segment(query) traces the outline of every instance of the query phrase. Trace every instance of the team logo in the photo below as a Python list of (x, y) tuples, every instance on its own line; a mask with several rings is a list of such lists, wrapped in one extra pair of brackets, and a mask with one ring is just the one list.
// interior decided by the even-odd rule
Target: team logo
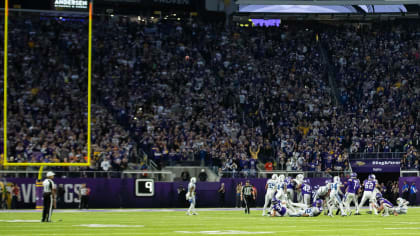
[(366, 163), (362, 161), (357, 161), (356, 164), (358, 166), (364, 166)]

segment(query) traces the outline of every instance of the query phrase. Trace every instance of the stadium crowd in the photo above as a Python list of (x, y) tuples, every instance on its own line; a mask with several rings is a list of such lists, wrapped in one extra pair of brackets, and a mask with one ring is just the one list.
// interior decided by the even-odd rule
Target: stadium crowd
[[(372, 32), (342, 28), (330, 29), (319, 35), (326, 41), (336, 69), (341, 98), (339, 104), (334, 103), (314, 31), (303, 27), (259, 28), (226, 27), (222, 24), (206, 24), (193, 21), (180, 22), (162, 21), (144, 23), (116, 17), (94, 24), (93, 74), (92, 139), (95, 158), (91, 170), (119, 170), (127, 168), (128, 162), (139, 162), (138, 158), (143, 152), (161, 166), (194, 161), (225, 171), (255, 173), (258, 163), (272, 162), (275, 169), (316, 171), (349, 170), (349, 154), (356, 152), (406, 152), (401, 166), (409, 168), (418, 167), (418, 153), (415, 147), (419, 141), (418, 120), (419, 94), (419, 35), (412, 33), (419, 28), (393, 30), (381, 28)], [(10, 20), (9, 43), (9, 162), (84, 162), (86, 156), (87, 90), (87, 22), (76, 20), (23, 18)]]

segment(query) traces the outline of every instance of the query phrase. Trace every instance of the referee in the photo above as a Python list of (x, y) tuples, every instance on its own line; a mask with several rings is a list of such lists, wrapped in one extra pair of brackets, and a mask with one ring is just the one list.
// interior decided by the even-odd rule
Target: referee
[(51, 218), (53, 206), (55, 205), (55, 196), (56, 186), (53, 181), (52, 179), (53, 179), (55, 174), (53, 172), (49, 171), (46, 176), (46, 178), (43, 182), (43, 199), (44, 199), (43, 203), (43, 207), (42, 222), (51, 222)]
[(245, 214), (250, 214), (250, 205), (253, 198), (255, 201), (255, 195), (253, 195), (253, 188), (249, 181), (250, 180), (247, 180), (245, 186), (243, 186), (241, 193), (241, 201), (243, 201), (245, 205)]

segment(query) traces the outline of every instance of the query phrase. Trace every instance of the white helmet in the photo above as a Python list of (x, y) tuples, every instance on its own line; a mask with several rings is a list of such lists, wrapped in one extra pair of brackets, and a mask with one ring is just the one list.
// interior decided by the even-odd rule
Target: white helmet
[(400, 204), (400, 203), (404, 201), (403, 200), (400, 196), (398, 199), (397, 197), (397, 203)]
[(296, 179), (301, 182), (305, 179), (304, 178), (303, 174), (298, 174), (296, 178)]
[(334, 176), (334, 183), (339, 183), (340, 181), (340, 177), (338, 176)]
[(273, 179), (271, 180), (277, 180), (278, 177), (277, 174), (273, 174), (271, 178)]
[(285, 175), (282, 174), (278, 176), (278, 180), (281, 182), (284, 182), (285, 178)]
[(193, 176), (190, 180), (191, 183), (195, 184), (196, 182), (196, 178), (194, 177)]

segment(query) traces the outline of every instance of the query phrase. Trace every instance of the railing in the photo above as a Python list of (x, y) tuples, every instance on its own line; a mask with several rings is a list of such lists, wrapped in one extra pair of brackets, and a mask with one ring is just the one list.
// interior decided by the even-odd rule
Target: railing
[[(169, 171), (136, 171), (131, 171), (54, 171), (56, 175), (56, 178), (149, 178), (159, 181), (172, 182), (174, 179), (174, 174)], [(6, 178), (34, 178), (34, 179), (38, 177), (38, 171), (32, 170), (13, 170), (15, 171), (2, 170), (0, 172), (0, 176)]]
[(373, 152), (371, 153), (350, 153), (349, 155), (349, 159), (401, 159), (405, 153), (406, 152)]
[(412, 170), (400, 170), (400, 177), (416, 177), (420, 176), (420, 171)]
[(222, 176), (219, 177), (228, 178), (269, 178), (272, 174), (276, 174), (278, 175), (282, 174), (286, 176), (296, 177), (299, 174), (303, 174), (305, 178), (307, 177), (311, 178), (318, 177), (331, 178), (334, 176), (349, 176), (351, 172), (352, 171), (331, 171), (327, 172), (323, 171), (317, 172), (319, 171), (255, 171), (253, 172), (249, 171), (245, 172), (241, 171), (222, 171)]

